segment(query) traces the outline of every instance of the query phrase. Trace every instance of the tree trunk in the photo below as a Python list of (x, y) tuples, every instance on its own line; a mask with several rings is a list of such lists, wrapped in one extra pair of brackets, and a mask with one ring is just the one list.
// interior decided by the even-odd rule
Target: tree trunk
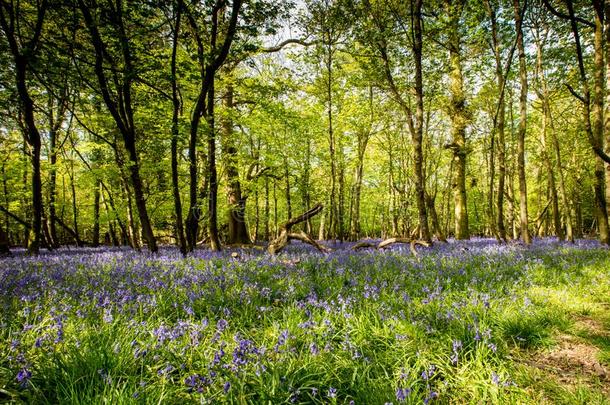
[(58, 243), (55, 220), (56, 214), (56, 187), (57, 179), (56, 181), (57, 171), (57, 132), (53, 118), (53, 110), (52, 97), (50, 97), (49, 110), (50, 115), (49, 136), (49, 162), (50, 166), (49, 183), (49, 213), (48, 224), (51, 242), (54, 247), (58, 247)]
[(332, 94), (333, 72), (333, 49), (329, 33), (325, 31), (325, 64), (328, 76), (326, 83), (327, 109), (329, 144), (330, 166), (331, 170), (330, 187), (330, 200), (328, 227), (330, 239), (339, 237), (337, 224), (338, 220), (338, 214), (336, 193), (337, 173), (336, 143), (333, 125), (333, 99)]
[[(8, 209), (9, 203), (9, 199), (7, 179), (5, 164), (3, 162), (2, 167), (3, 186), (4, 202), (5, 205)], [(10, 217), (8, 213), (5, 213), (5, 233), (7, 237), (7, 242), (10, 246)]]
[(519, 0), (514, 0), (513, 3), (514, 8), (515, 22), (517, 29), (517, 47), (519, 60), (520, 82), (520, 97), (519, 101), (520, 107), (520, 113), (517, 142), (517, 164), (519, 185), (520, 231), (522, 240), (526, 244), (531, 244), (531, 239), (528, 227), (527, 185), (526, 181), (525, 164), (525, 138), (527, 126), (527, 95), (528, 91), (526, 63), (523, 36), (521, 8)]
[(131, 94), (134, 68), (130, 41), (127, 35), (123, 21), (123, 6), (119, 1), (115, 12), (111, 17), (113, 27), (116, 31), (121, 47), (121, 61), (124, 66), (121, 85), (115, 89), (118, 96), (118, 100), (111, 94), (104, 64), (104, 60), (110, 57), (105, 50), (106, 45), (103, 40), (98, 27), (92, 16), (91, 9), (83, 0), (79, 0), (78, 3), (88, 29), (95, 52), (95, 72), (103, 99), (116, 124), (122, 138), (129, 160), (129, 172), (143, 235), (151, 252), (156, 252), (158, 249), (148, 214), (139, 168), (139, 161), (136, 146), (136, 134), (134, 124), (134, 118)]
[(171, 133), (171, 164), (172, 190), (174, 205), (176, 240), (182, 255), (186, 255), (188, 249), (184, 229), (182, 206), (179, 183), (178, 162), (179, 121), (181, 109), (181, 104), (177, 81), (177, 50), (181, 24), (182, 10), (182, 1), (178, 0), (174, 7), (174, 27), (173, 31), (170, 76), (172, 91), (172, 103), (173, 107)]
[[(605, 4), (605, 21), (604, 19), (605, 33), (606, 59), (606, 101), (605, 114), (604, 129), (606, 146), (605, 144), (605, 152), (610, 155), (610, 2), (606, 1)], [(607, 210), (610, 200), (610, 163), (606, 163), (605, 168), (605, 198), (606, 196)]]
[(284, 168), (285, 190), (285, 195), (287, 211), (287, 219), (289, 220), (292, 216), (291, 191), (290, 190), (291, 186), (290, 181), (290, 173), (288, 161), (286, 155), (284, 155)]
[(93, 248), (99, 246), (100, 240), (100, 193), (101, 183), (98, 179), (96, 182), (96, 186), (94, 190), (93, 221), (92, 244)]
[[(538, 48), (540, 71), (540, 78), (542, 89), (542, 97), (544, 120), (548, 127), (552, 145), (558, 170), (559, 178), (559, 195), (561, 199), (561, 203), (565, 219), (566, 233), (563, 232), (563, 228), (556, 229), (557, 236), (561, 239), (566, 239), (571, 242), (575, 241), (572, 228), (572, 217), (565, 185), (564, 171), (562, 161), (560, 146), (554, 126), (551, 109), (550, 99), (544, 71), (542, 68), (543, 64), (544, 52), (543, 45), (539, 44)], [(550, 159), (550, 155), (547, 154), (547, 158)]]
[(435, 196), (429, 195), (431, 194), (426, 193), (426, 201), (428, 209), (428, 212), (430, 216), (431, 222), (432, 227), (437, 237), (440, 242), (445, 242), (447, 241), (440, 224), (435, 206)]
[(70, 177), (71, 198), (72, 202), (72, 210), (73, 218), (72, 218), (74, 234), (75, 234), (75, 239), (77, 247), (80, 247), (80, 239), (78, 227), (78, 209), (76, 193), (75, 180), (74, 166), (73, 161), (71, 161), (69, 178)]
[(264, 184), (265, 189), (264, 212), (264, 240), (269, 242), (270, 238), (270, 212), (269, 181), (269, 177), (265, 177), (265, 186)]
[(121, 183), (125, 201), (126, 203), (126, 217), (127, 221), (126, 228), (126, 234), (128, 238), (128, 244), (135, 249), (141, 249), (140, 241), (136, 230), (137, 226), (134, 215), (133, 204), (133, 198), (129, 179), (124, 172), (124, 165), (119, 152), (117, 152), (119, 166), (121, 173)]
[(422, 148), (423, 128), (424, 114), (423, 91), (422, 62), (422, 0), (411, 1), (413, 23), (414, 37), (413, 50), (415, 65), (415, 84), (416, 102), (415, 127), (412, 133), (414, 152), (415, 185), (421, 235), (422, 239), (427, 243), (431, 243), (431, 238), (429, 230), (425, 197), (425, 180), (423, 172), (423, 152)]
[(2, 227), (0, 227), (0, 256), (5, 255), (10, 255), (10, 247), (8, 235), (7, 235)]
[[(593, 107), (593, 121), (592, 134), (596, 143), (602, 147), (604, 140), (604, 81), (603, 26), (603, 11), (601, 8), (596, 14), (595, 21), (594, 44), (594, 65), (595, 67), (593, 76), (594, 80)], [(608, 190), (604, 191), (606, 170), (604, 162), (600, 156), (596, 156), (595, 175), (594, 185), (597, 217), (600, 242), (610, 245), (610, 229), (608, 221), (608, 217), (606, 193), (610, 194)]]
[(0, 27), (4, 33), (14, 62), (15, 82), (19, 99), (22, 117), (25, 129), (24, 137), (31, 149), (30, 153), (32, 165), (32, 229), (34, 233), (34, 240), (29, 244), (28, 249), (31, 254), (35, 254), (39, 252), (42, 236), (43, 201), (42, 194), (41, 165), (40, 159), (41, 153), (41, 137), (35, 122), (34, 111), (34, 103), (29, 94), (27, 75), (29, 67), (35, 62), (37, 48), (43, 26), (48, 3), (44, 1), (35, 4), (36, 21), (31, 21), (34, 30), (31, 39), (23, 38), (19, 29), (19, 20), (24, 16), (18, 15), (12, 3), (0, 3)]
[(234, 143), (233, 122), (231, 117), (233, 106), (233, 88), (232, 84), (228, 84), (223, 100), (226, 109), (225, 114), (222, 120), (223, 140), (225, 147), (225, 162), (228, 187), (228, 235), (227, 244), (234, 244), (247, 245), (252, 243), (248, 230), (246, 220), (246, 205), (247, 197), (242, 192), (238, 169), (237, 150)]
[(207, 105), (206, 118), (208, 125), (208, 135), (207, 139), (208, 149), (208, 180), (209, 184), (208, 199), (208, 230), (210, 242), (210, 249), (213, 251), (221, 251), (221, 246), (219, 236), (217, 218), (217, 207), (218, 185), (216, 162), (216, 139), (214, 109), (214, 83), (209, 88)]
[[(593, 2), (596, 9), (595, 18), (594, 63), (595, 67), (594, 80), (595, 89), (593, 103), (594, 121), (592, 126), (591, 119), (591, 97), (585, 69), (579, 33), (572, 0), (566, 2), (568, 9), (569, 17), (574, 38), (581, 85), (583, 94), (578, 97), (583, 104), (585, 131), (590, 144), (596, 155), (595, 175), (594, 186), (597, 219), (599, 232), (599, 238), (602, 243), (610, 244), (610, 234), (604, 189), (604, 160), (609, 159), (603, 152), (603, 23), (603, 11), (599, 2)], [(569, 88), (574, 95), (573, 90)]]
[[(311, 158), (311, 138), (312, 137), (308, 136), (305, 157), (305, 162), (301, 187), (302, 200), (303, 204), (304, 210), (307, 211), (311, 208), (310, 185)], [(313, 232), (313, 228), (311, 218), (307, 218), (305, 222), (305, 229), (306, 233), (310, 234)]]
[(445, 7), (450, 19), (448, 47), (450, 62), (450, 81), (449, 88), (451, 93), (450, 108), (450, 114), (452, 122), (452, 145), (455, 173), (453, 186), (455, 219), (455, 239), (469, 239), (469, 231), (466, 186), (466, 162), (467, 158), (466, 139), (466, 127), (468, 118), (466, 108), (466, 103), (463, 86), (463, 77), (461, 61), (460, 21), (464, 6), (463, 0), (445, 2)]
[(361, 232), (360, 217), (361, 198), (363, 178), (364, 162), (364, 158), (370, 134), (371, 133), (358, 133), (358, 144), (357, 159), (355, 171), (353, 190), (353, 199), (350, 222), (350, 236), (352, 240), (357, 240), (360, 236)]

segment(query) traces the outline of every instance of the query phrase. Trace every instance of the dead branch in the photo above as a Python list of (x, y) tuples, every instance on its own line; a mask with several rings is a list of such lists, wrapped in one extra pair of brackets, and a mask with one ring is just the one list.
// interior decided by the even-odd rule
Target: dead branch
[(393, 238), (389, 238), (380, 242), (380, 243), (376, 245), (370, 242), (361, 242), (356, 244), (352, 249), (354, 250), (358, 250), (366, 248), (374, 248), (378, 250), (384, 249), (394, 244), (400, 243), (409, 244), (411, 252), (414, 256), (418, 256), (418, 254), (415, 247), (418, 245), (428, 247), (432, 245), (425, 241), (412, 238), (405, 238), (395, 237)]
[(369, 242), (360, 242), (358, 243), (351, 248), (355, 251), (368, 248), (377, 248), (377, 244)]
[(291, 233), (291, 228), (296, 225), (309, 219), (322, 211), (324, 205), (318, 204), (311, 209), (296, 217), (290, 219), (280, 226), (280, 231), (278, 237), (269, 243), (267, 250), (270, 254), (277, 254), (289, 244), (290, 240), (295, 239), (311, 245), (315, 247), (320, 251), (326, 253), (330, 251), (330, 249), (323, 246), (317, 242), (303, 231), (296, 233)]
[(320, 244), (303, 231), (301, 231), (297, 233), (291, 233), (287, 236), (289, 240), (295, 239), (311, 245), (315, 247), (320, 251), (324, 253), (328, 253), (332, 250)]

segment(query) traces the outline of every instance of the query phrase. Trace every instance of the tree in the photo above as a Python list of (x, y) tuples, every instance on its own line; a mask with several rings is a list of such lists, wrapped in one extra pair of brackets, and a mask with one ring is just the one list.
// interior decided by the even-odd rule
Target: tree
[[(107, 3), (108, 8), (104, 9), (94, 0), (87, 4), (82, 0), (78, 0), (78, 5), (82, 13), (94, 55), (94, 69), (98, 84), (98, 90), (101, 94), (108, 110), (112, 116), (122, 137), (129, 161), (128, 167), (143, 235), (150, 251), (154, 252), (158, 250), (149, 217), (140, 173), (138, 153), (136, 147), (136, 131), (134, 119), (134, 111), (132, 103), (132, 87), (135, 71), (130, 39), (127, 35), (124, 17), (124, 4), (119, 0), (115, 4)], [(111, 34), (116, 35), (120, 42), (120, 50), (115, 54), (111, 53), (109, 45), (105, 41), (100, 32), (100, 26), (111, 30)], [(113, 75), (114, 88), (112, 88), (105, 65), (105, 61)], [(120, 74), (120, 80), (116, 77)]]
[[(34, 113), (35, 109), (34, 102), (30, 96), (28, 76), (32, 71), (37, 62), (37, 55), (39, 50), (42, 32), (48, 6), (48, 2), (44, 0), (34, 5), (19, 3), (14, 7), (11, 3), (4, 2), (0, 3), (0, 26), (7, 41), (13, 60), (15, 76), (15, 84), (21, 105), (24, 127), (24, 137), (31, 149), (30, 153), (32, 166), (32, 206), (33, 210), (32, 223), (32, 228), (34, 235), (34, 239), (29, 246), (29, 252), (38, 254), (42, 238), (43, 201), (42, 196), (41, 163), (41, 140), (40, 133), (36, 124)], [(35, 18), (30, 22), (21, 21), (29, 15), (20, 6), (33, 6), (35, 11)], [(31, 27), (27, 30), (22, 30), (17, 27)]]
[(517, 165), (519, 184), (520, 231), (522, 240), (525, 244), (531, 244), (531, 239), (528, 227), (529, 223), (528, 216), (527, 185), (525, 167), (525, 139), (527, 127), (527, 97), (528, 93), (527, 70), (524, 45), (522, 24), (523, 18), (523, 10), (520, 4), (519, 0), (514, 0), (513, 4), (516, 28), (518, 57), (519, 61), (520, 93), (519, 101), (520, 111), (518, 132), (517, 139), (518, 146), (517, 155)]
[(449, 50), (450, 68), (450, 82), (449, 86), (451, 94), (449, 113), (452, 123), (452, 144), (447, 146), (453, 153), (455, 171), (453, 188), (455, 213), (455, 239), (469, 239), (469, 234), (466, 186), (466, 162), (467, 158), (466, 135), (466, 127), (468, 120), (464, 90), (461, 55), (460, 23), (465, 4), (465, 0), (445, 0), (444, 4), (445, 10), (449, 17), (447, 46)]

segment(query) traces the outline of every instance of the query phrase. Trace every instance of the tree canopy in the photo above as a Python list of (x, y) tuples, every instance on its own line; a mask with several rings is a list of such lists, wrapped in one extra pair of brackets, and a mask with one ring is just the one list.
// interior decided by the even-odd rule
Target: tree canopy
[(223, 245), (246, 245), (274, 240), (290, 220), (316, 207), (318, 215), (306, 217), (299, 226), (308, 239), (412, 238), (429, 242), (488, 234), (502, 241), (550, 235), (569, 240), (589, 235), (609, 244), (608, 205), (610, 194), (610, 7), (605, 1), (543, 0), (432, 0), (309, 0), (292, 2), (276, 0), (227, 0), (143, 2), (139, 0), (1, 1), (0, 6), (0, 137), (2, 188), (0, 203), (0, 252), (21, 244), (33, 252), (62, 245), (124, 245), (156, 251), (159, 244), (177, 244), (184, 254), (202, 244), (219, 251)]

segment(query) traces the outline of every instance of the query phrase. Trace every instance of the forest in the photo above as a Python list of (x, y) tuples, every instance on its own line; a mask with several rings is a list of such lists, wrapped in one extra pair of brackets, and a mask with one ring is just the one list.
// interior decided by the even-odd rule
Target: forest
[(604, 19), (604, 2), (461, 2), (324, 1), (291, 2), (280, 1), (175, 3), (101, 2), (5, 2), (2, 6), (2, 49), (0, 139), (2, 150), (2, 245), (25, 246), (34, 254), (42, 247), (116, 245), (145, 246), (154, 253), (160, 244), (177, 244), (184, 254), (203, 244), (220, 251), (223, 245), (242, 245), (273, 240), (283, 222), (321, 202), (323, 211), (306, 222), (306, 230), (314, 239), (343, 241), (366, 238), (415, 237), (426, 241), (488, 236), (504, 241), (552, 235), (571, 241), (586, 235), (610, 244), (607, 201), (610, 195), (610, 127), (606, 67), (610, 19)]
[(0, 403), (145, 404), (280, 404), (558, 403), (607, 404), (610, 397), (610, 50), (610, 1), (591, 0), (0, 0)]

